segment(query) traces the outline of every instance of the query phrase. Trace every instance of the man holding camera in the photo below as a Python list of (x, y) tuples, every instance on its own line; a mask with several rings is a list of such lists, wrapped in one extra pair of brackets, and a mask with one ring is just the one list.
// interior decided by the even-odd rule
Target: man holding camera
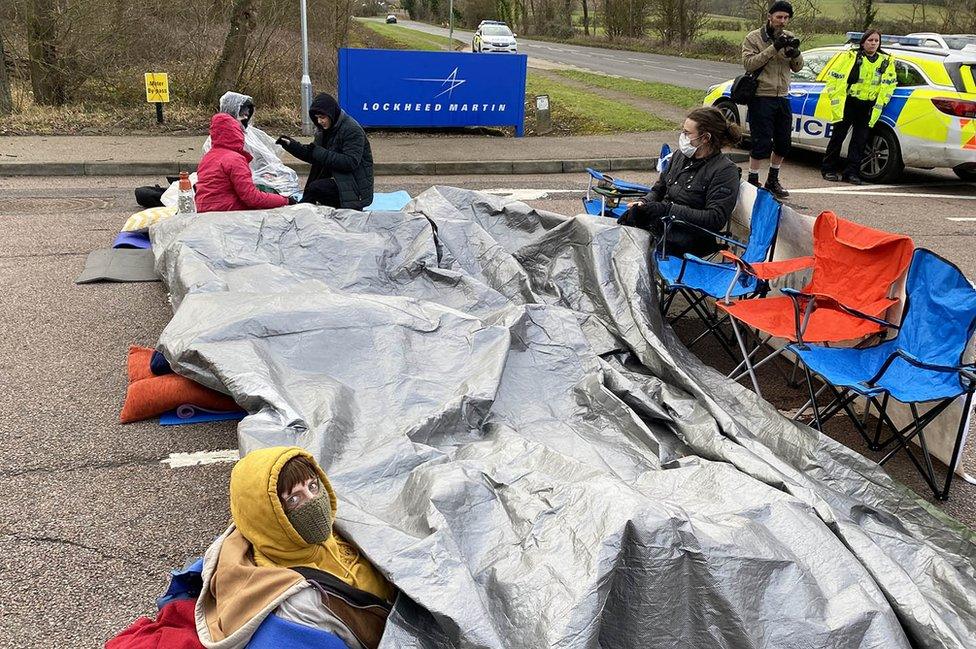
[(768, 175), (764, 186), (778, 199), (784, 200), (790, 194), (782, 186), (779, 179), (780, 168), (790, 147), (792, 124), (792, 113), (788, 96), (792, 72), (799, 71), (803, 64), (799, 38), (785, 29), (793, 15), (793, 6), (787, 0), (775, 0), (769, 9), (766, 25), (746, 35), (742, 48), (742, 59), (746, 72), (757, 75), (758, 86), (755, 96), (748, 105), (748, 118), (752, 143), (748, 181), (759, 188), (759, 172), (764, 160), (770, 159)]

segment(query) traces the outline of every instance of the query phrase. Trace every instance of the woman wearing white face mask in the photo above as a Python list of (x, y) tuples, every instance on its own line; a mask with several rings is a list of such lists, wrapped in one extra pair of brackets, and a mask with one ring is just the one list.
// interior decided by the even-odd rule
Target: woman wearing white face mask
[(678, 139), (679, 151), (674, 154), (667, 171), (663, 173), (647, 195), (635, 202), (619, 220), (620, 224), (646, 229), (658, 235), (663, 231), (662, 221), (672, 218), (678, 220), (669, 227), (665, 249), (668, 256), (689, 253), (704, 257), (719, 249), (718, 240), (697, 228), (703, 228), (711, 232), (719, 232), (725, 229), (738, 198), (741, 170), (722, 151), (723, 147), (738, 142), (741, 137), (738, 126), (727, 121), (718, 108), (704, 107), (691, 111), (685, 120)]

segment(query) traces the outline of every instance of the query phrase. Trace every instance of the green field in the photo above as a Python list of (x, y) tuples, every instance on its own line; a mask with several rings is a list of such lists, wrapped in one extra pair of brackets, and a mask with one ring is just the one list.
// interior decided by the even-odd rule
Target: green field
[(685, 88), (665, 83), (640, 81), (632, 79), (617, 77), (577, 70), (551, 70), (554, 74), (585, 83), (589, 85), (627, 93), (636, 97), (641, 97), (688, 109), (696, 108), (702, 104), (703, 91)]
[[(801, 49), (805, 50), (828, 45), (842, 44), (845, 39), (845, 34), (803, 34)], [(741, 44), (749, 30), (736, 31), (724, 30), (715, 30), (707, 29), (702, 33), (702, 38), (717, 37), (723, 38), (735, 44)]]

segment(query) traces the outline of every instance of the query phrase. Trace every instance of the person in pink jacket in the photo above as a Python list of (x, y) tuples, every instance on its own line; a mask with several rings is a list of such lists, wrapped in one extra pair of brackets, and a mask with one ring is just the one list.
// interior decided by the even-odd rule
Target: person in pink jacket
[(195, 204), (198, 212), (268, 209), (294, 204), (294, 200), (277, 194), (260, 191), (254, 184), (249, 164), (252, 156), (244, 150), (245, 135), (240, 123), (229, 114), (219, 113), (212, 117), (210, 128), (212, 147), (202, 158), (197, 170), (197, 182), (195, 186)]

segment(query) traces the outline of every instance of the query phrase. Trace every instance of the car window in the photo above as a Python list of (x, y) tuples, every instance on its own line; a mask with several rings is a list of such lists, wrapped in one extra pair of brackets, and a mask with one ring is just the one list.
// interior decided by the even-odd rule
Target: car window
[(949, 48), (955, 50), (961, 50), (968, 45), (976, 45), (976, 36), (946, 36), (944, 38)]
[(896, 60), (895, 64), (897, 83), (898, 87), (904, 87), (923, 86), (928, 84), (919, 70), (904, 61)]
[(924, 46), (926, 47), (939, 48), (943, 48), (942, 44), (938, 41), (933, 39), (926, 39), (924, 42)]
[(487, 25), (481, 28), (482, 35), (497, 36), (511, 36), (512, 34), (511, 30), (506, 26), (498, 25)]
[(799, 81), (815, 81), (818, 76), (829, 60), (835, 56), (836, 52), (812, 52), (804, 55), (803, 67), (798, 71), (793, 73), (793, 79)]

